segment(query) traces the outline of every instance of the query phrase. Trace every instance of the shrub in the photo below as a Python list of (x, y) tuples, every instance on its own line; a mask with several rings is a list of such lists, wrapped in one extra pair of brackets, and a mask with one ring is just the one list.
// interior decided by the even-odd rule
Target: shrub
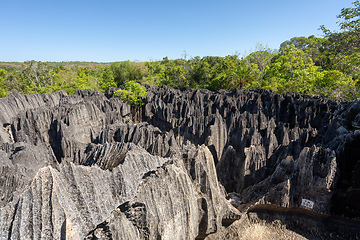
[(133, 106), (144, 105), (143, 100), (142, 102), (142, 97), (146, 98), (146, 92), (147, 94), (146, 88), (135, 81), (130, 81), (125, 84), (125, 90), (117, 90), (114, 94), (115, 97), (119, 97), (120, 98), (124, 101), (128, 102), (129, 104)]

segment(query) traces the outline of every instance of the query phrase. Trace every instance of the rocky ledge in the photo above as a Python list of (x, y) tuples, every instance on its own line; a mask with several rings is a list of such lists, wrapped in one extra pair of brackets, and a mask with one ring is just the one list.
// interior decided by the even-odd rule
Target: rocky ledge
[(276, 238), (313, 239), (360, 239), (360, 101), (340, 102), (290, 93), (279, 95), (263, 90), (258, 91), (240, 90), (211, 92), (207, 90), (176, 89), (168, 87), (149, 88), (144, 107), (134, 108), (109, 94), (103, 95), (89, 90), (79, 91), (70, 97), (64, 91), (48, 94), (21, 95), (14, 93), (0, 100), (0, 239), (230, 239)]

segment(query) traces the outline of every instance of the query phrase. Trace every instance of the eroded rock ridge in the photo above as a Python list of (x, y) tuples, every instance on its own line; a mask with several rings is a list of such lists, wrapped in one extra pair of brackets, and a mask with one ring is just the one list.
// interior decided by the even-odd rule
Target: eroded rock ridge
[[(135, 109), (117, 98), (88, 90), (78, 91), (72, 97), (63, 92), (48, 94), (23, 95), (12, 93), (6, 98), (0, 99), (0, 161), (1, 165), (0, 186), (0, 239), (202, 239), (206, 237), (210, 239), (232, 238), (245, 239), (241, 231), (247, 231), (258, 224), (271, 224), (280, 220), (277, 229), (286, 229), (279, 236), (305, 238), (335, 236), (346, 239), (360, 237), (360, 231), (357, 226), (360, 214), (360, 101), (338, 102), (291, 93), (279, 95), (263, 90), (257, 91), (241, 90), (212, 92), (207, 90), (176, 89), (168, 87), (149, 88), (145, 105), (139, 109)], [(314, 222), (319, 222), (319, 228), (324, 228), (324, 221), (352, 221), (347, 232), (337, 228), (324, 233), (315, 231), (307, 236), (301, 228), (314, 229)], [(266, 231), (273, 229), (273, 224)]]

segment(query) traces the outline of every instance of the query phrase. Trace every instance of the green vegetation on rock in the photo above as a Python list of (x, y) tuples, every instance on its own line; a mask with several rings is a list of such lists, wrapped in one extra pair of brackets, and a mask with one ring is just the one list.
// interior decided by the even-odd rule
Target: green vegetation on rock
[(146, 88), (135, 81), (130, 81), (125, 83), (125, 90), (120, 89), (120, 90), (115, 91), (114, 96), (120, 98), (124, 101), (128, 102), (130, 105), (135, 106), (144, 105), (142, 98), (146, 98), (146, 94), (147, 92)]

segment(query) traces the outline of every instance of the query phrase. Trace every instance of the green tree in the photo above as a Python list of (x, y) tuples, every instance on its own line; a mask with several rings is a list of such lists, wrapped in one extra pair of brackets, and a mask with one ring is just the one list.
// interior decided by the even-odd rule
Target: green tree
[(355, 31), (358, 33), (360, 29), (360, 1), (358, 0), (352, 3), (355, 6), (351, 8), (344, 8), (342, 9), (340, 14), (337, 17), (340, 19), (338, 23), (339, 23), (340, 29), (350, 31)]
[(60, 67), (55, 67), (53, 70), (55, 74), (54, 77), (54, 84), (52, 88), (53, 91), (57, 91), (64, 90), (69, 94), (73, 94), (75, 93), (76, 85), (75, 79), (77, 78), (77, 71), (74, 70), (70, 68), (66, 68), (62, 66), (58, 66)]
[(124, 62), (117, 63), (113, 63), (110, 67), (114, 75), (114, 80), (118, 86), (124, 85), (127, 81), (134, 81), (132, 80), (138, 81), (142, 81), (143, 77), (147, 75), (147, 68), (145, 63), (140, 62), (136, 62), (124, 61)]
[(315, 79), (314, 83), (309, 92), (314, 95), (318, 95), (330, 98), (337, 99), (342, 99), (351, 100), (358, 97), (358, 92), (355, 87), (356, 83), (351, 77), (339, 71), (335, 70), (330, 70), (328, 71), (326, 70), (321, 72), (317, 78)]
[(264, 47), (264, 46), (260, 44), (256, 47), (256, 51), (255, 51), (251, 53), (246, 57), (244, 59), (251, 71), (257, 81), (260, 82), (264, 79), (265, 74), (270, 64), (272, 59), (275, 55), (274, 54), (268, 47)]
[(354, 7), (348, 8), (343, 8), (340, 14), (336, 17), (339, 18), (338, 23), (341, 31), (339, 32), (331, 31), (322, 25), (320, 28), (323, 32), (325, 36), (326, 42), (323, 47), (323, 52), (328, 56), (328, 60), (327, 69), (331, 69), (340, 62), (347, 56), (360, 52), (360, 1), (358, 0), (353, 3)]
[(22, 72), (22, 74), (28, 82), (26, 91), (29, 93), (40, 93), (51, 92), (51, 87), (53, 84), (53, 80), (54, 74), (51, 67), (47, 64), (43, 62), (39, 62), (32, 60), (33, 61), (28, 61), (24, 62), (24, 69)]
[(319, 68), (315, 66), (311, 58), (306, 55), (303, 51), (298, 49), (293, 45), (287, 45), (277, 57), (275, 61), (270, 65), (265, 77), (265, 80), (261, 86), (262, 87), (270, 89), (278, 93), (282, 93), (290, 91), (298, 92), (304, 94), (308, 94), (312, 87), (316, 78), (319, 76)]
[(327, 63), (327, 56), (323, 54), (323, 53), (322, 49), (327, 40), (323, 38), (319, 38), (314, 36), (315, 35), (312, 35), (308, 37), (295, 37), (285, 41), (280, 45), (279, 51), (282, 52), (285, 47), (292, 44), (293, 45), (298, 49), (304, 51), (307, 56), (311, 57), (311, 58), (316, 66), (319, 66), (324, 67)]
[(79, 90), (89, 89), (94, 90), (98, 89), (98, 80), (97, 76), (96, 71), (92, 71), (88, 68), (78, 68), (77, 71), (77, 76), (74, 80), (74, 85), (75, 89), (81, 89)]
[(142, 86), (138, 83), (135, 81), (128, 81), (125, 85), (125, 90), (117, 90), (114, 94), (115, 97), (119, 97), (124, 101), (128, 102), (130, 105), (135, 106), (144, 105), (142, 98), (146, 98), (146, 92), (147, 94), (146, 88)]
[(248, 82), (251, 77), (251, 70), (248, 65), (244, 61), (240, 61), (237, 55), (233, 55), (231, 56), (227, 56), (221, 59), (217, 64), (213, 66), (211, 78), (206, 87), (211, 90), (226, 89), (230, 90), (235, 88), (242, 87)]
[(166, 77), (165, 76), (166, 66), (162, 64), (161, 65), (161, 61), (156, 61), (152, 62), (147, 62), (145, 63), (148, 70), (148, 74), (147, 75), (143, 77), (142, 83), (145, 84), (146, 84), (152, 87), (158, 87), (162, 85), (165, 81)]
[(117, 85), (114, 79), (114, 75), (110, 68), (111, 67), (105, 67), (103, 70), (101, 77), (99, 80), (99, 86), (101, 90), (101, 92), (106, 93), (110, 88), (117, 87)]
[(190, 61), (190, 65), (193, 73), (192, 76), (191, 87), (194, 88), (203, 88), (207, 85), (211, 78), (213, 65), (213, 61), (211, 61), (211, 57), (206, 56), (206, 57), (201, 58), (199, 56), (192, 58)]
[(7, 72), (7, 71), (3, 69), (0, 69), (0, 98), (6, 97), (8, 93), (8, 87), (4, 79), (5, 76), (6, 78)]

